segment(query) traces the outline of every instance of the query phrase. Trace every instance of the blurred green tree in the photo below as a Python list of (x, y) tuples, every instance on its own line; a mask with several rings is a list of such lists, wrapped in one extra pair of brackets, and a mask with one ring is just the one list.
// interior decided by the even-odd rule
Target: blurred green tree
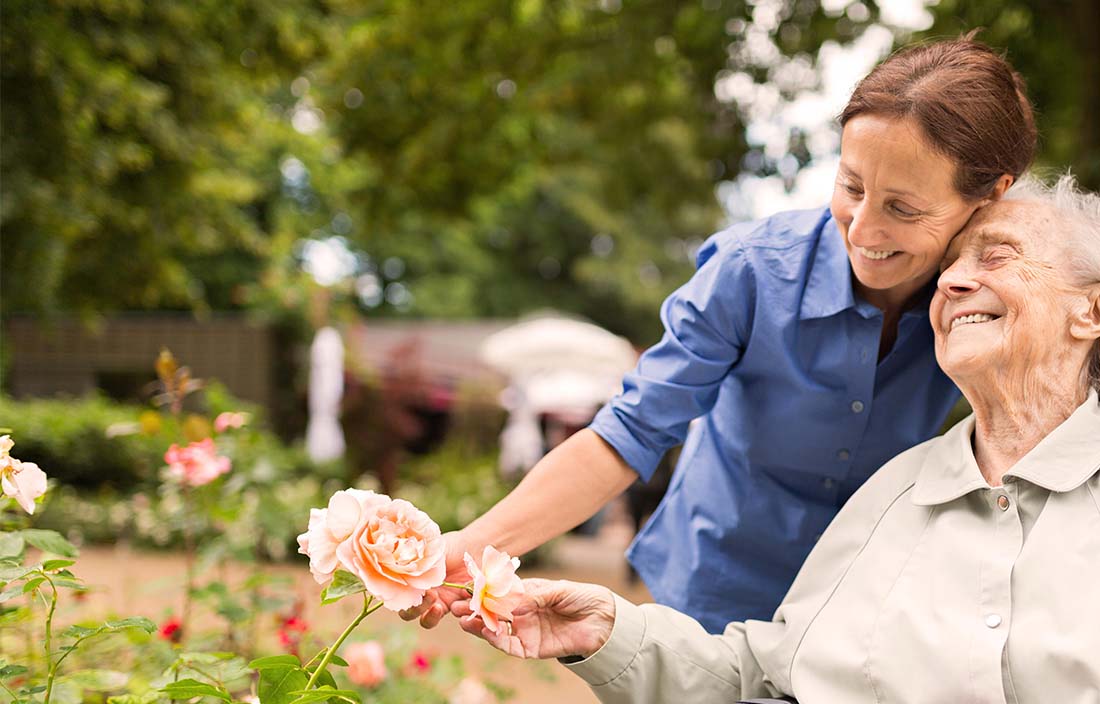
[(993, 46), (1003, 48), (1014, 65), (1027, 81), (1029, 93), (1036, 108), (1041, 142), (1040, 166), (1055, 169), (1071, 168), (1083, 186), (1100, 191), (1100, 8), (1094, 0), (1004, 0), (995, 4), (978, 0), (941, 0), (933, 9), (936, 24), (922, 36), (950, 36), (975, 28), (984, 28), (978, 37)]
[(322, 45), (320, 15), (311, 3), (204, 0), (192, 3), (146, 3), (135, 0), (56, 1), (13, 0), (2, 4), (0, 55), (2, 201), (0, 207), (2, 275), (0, 308), (3, 312), (73, 310), (92, 313), (123, 308), (222, 308), (241, 303), (241, 283), (254, 279), (265, 265), (267, 241), (273, 233), (272, 208), (283, 190), (277, 164), (296, 139), (276, 101), (287, 83), (279, 78), (316, 57)]

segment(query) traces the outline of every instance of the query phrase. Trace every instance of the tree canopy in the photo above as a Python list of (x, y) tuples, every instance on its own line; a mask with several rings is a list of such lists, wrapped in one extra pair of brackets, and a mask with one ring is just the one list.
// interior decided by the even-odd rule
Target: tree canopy
[[(775, 161), (752, 158), (739, 105), (716, 97), (715, 78), (734, 70), (784, 88), (779, 74), (793, 66), (813, 68), (822, 44), (849, 42), (879, 19), (878, 5), (800, 0), (638, 0), (471, 0), (455, 3), (246, 0), (152, 3), (129, 0), (12, 0), (0, 6), (0, 128), (0, 313), (303, 306), (302, 241), (339, 241), (349, 256), (347, 294), (363, 315), (510, 316), (548, 305), (583, 314), (642, 343), (654, 339), (659, 301), (690, 274), (694, 247), (724, 220), (714, 186), (747, 170), (775, 173)], [(1028, 79), (1041, 117), (1045, 164), (1073, 166), (1088, 186), (1100, 186), (1098, 132), (1087, 118), (1098, 100), (1100, 60), (1086, 0), (1007, 0), (994, 9), (988, 3), (941, 0), (926, 36), (944, 36), (980, 24)], [(809, 160), (800, 134), (791, 133), (790, 151), (799, 167)]]

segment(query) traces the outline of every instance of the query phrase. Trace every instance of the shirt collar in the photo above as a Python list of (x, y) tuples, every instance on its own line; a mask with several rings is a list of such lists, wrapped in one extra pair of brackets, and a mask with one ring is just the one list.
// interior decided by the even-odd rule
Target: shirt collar
[(856, 302), (851, 283), (851, 271), (846, 250), (843, 246), (842, 239), (834, 219), (830, 215), (823, 226), (811, 266), (807, 283), (800, 306), (799, 318), (803, 320), (828, 317), (854, 306)]
[[(1066, 492), (1076, 489), (1100, 470), (1100, 403), (1094, 389), (1084, 403), (1004, 475), (1024, 480), (1054, 492)], [(974, 459), (971, 440), (974, 427), (974, 418), (972, 414), (946, 433), (930, 450), (926, 456), (916, 482), (912, 498), (913, 504), (929, 506), (949, 502), (975, 490), (989, 488)]]

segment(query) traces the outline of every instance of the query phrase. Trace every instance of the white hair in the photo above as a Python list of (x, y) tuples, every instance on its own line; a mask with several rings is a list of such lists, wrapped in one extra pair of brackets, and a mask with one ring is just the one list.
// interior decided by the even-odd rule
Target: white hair
[[(1031, 174), (1025, 174), (1006, 192), (1005, 199), (1040, 203), (1052, 209), (1060, 216), (1067, 227), (1063, 244), (1067, 257), (1071, 279), (1074, 283), (1085, 287), (1100, 284), (1100, 195), (1080, 190), (1073, 175), (1068, 172), (1060, 176), (1052, 185)], [(1088, 384), (1100, 392), (1100, 339), (1094, 345), (1088, 361)]]

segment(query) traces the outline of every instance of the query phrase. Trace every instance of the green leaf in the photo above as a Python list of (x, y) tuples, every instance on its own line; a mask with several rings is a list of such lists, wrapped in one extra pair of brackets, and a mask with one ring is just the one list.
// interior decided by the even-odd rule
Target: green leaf
[(247, 665), (253, 669), (260, 670), (272, 668), (293, 667), (300, 667), (301, 663), (298, 657), (290, 654), (285, 655), (269, 656), (253, 660)]
[[(61, 569), (75, 564), (75, 560), (61, 559), (53, 559), (44, 561), (41, 568), (45, 571), (52, 571)], [(71, 576), (71, 573), (70, 573), (65, 576)]]
[(5, 583), (19, 579), (37, 570), (37, 566), (9, 565), (11, 566), (0, 566), (0, 583)]
[(0, 668), (0, 678), (8, 678), (28, 672), (28, 668), (21, 665), (5, 665)]
[(199, 696), (210, 696), (232, 703), (232, 698), (225, 690), (191, 678), (185, 678), (167, 685), (159, 690), (172, 699), (188, 699)]
[(25, 529), (21, 533), (25, 542), (45, 552), (67, 557), (77, 557), (79, 550), (60, 534), (55, 531), (39, 529)]
[(357, 692), (350, 690), (341, 690), (328, 686), (323, 686), (313, 690), (302, 690), (289, 693), (297, 698), (292, 700), (292, 704), (310, 704), (314, 702), (327, 701), (331, 699), (339, 699), (357, 704), (361, 704), (361, 700), (360, 696)]
[(66, 681), (71, 682), (86, 690), (104, 692), (122, 689), (129, 683), (130, 675), (117, 671), (97, 669), (79, 670), (63, 678)]
[(64, 588), (69, 588), (79, 590), (86, 590), (87, 588), (81, 581), (62, 577), (63, 578), (56, 578), (52, 580), (55, 587)]
[(257, 691), (258, 699), (265, 704), (289, 704), (293, 699), (291, 692), (304, 690), (308, 682), (308, 677), (301, 668), (287, 666), (282, 668), (271, 668), (260, 670), (260, 676)]
[(131, 617), (120, 620), (108, 621), (104, 624), (105, 630), (109, 632), (116, 632), (131, 628), (136, 628), (144, 631), (147, 633), (152, 633), (157, 631), (157, 627), (155, 623), (149, 619), (144, 617)]
[(22, 536), (19, 532), (6, 532), (0, 532), (0, 556), (16, 556), (21, 554), (24, 548), (25, 542)]
[(321, 604), (325, 605), (333, 603), (347, 596), (360, 593), (366, 591), (365, 587), (361, 580), (352, 573), (342, 570), (337, 570), (334, 575), (333, 581), (321, 592)]
[(85, 638), (103, 632), (103, 626), (95, 627), (87, 627), (74, 624), (65, 629), (61, 635), (62, 637), (81, 638)]
[(0, 592), (0, 603), (3, 603), (11, 599), (24, 593), (23, 584), (15, 584)]
[(107, 704), (152, 704), (162, 699), (158, 690), (148, 690), (139, 695), (131, 694), (125, 694), (108, 697)]
[(34, 590), (42, 583), (46, 581), (46, 577), (38, 576), (24, 582), (22, 589), (22, 593), (28, 593)]

